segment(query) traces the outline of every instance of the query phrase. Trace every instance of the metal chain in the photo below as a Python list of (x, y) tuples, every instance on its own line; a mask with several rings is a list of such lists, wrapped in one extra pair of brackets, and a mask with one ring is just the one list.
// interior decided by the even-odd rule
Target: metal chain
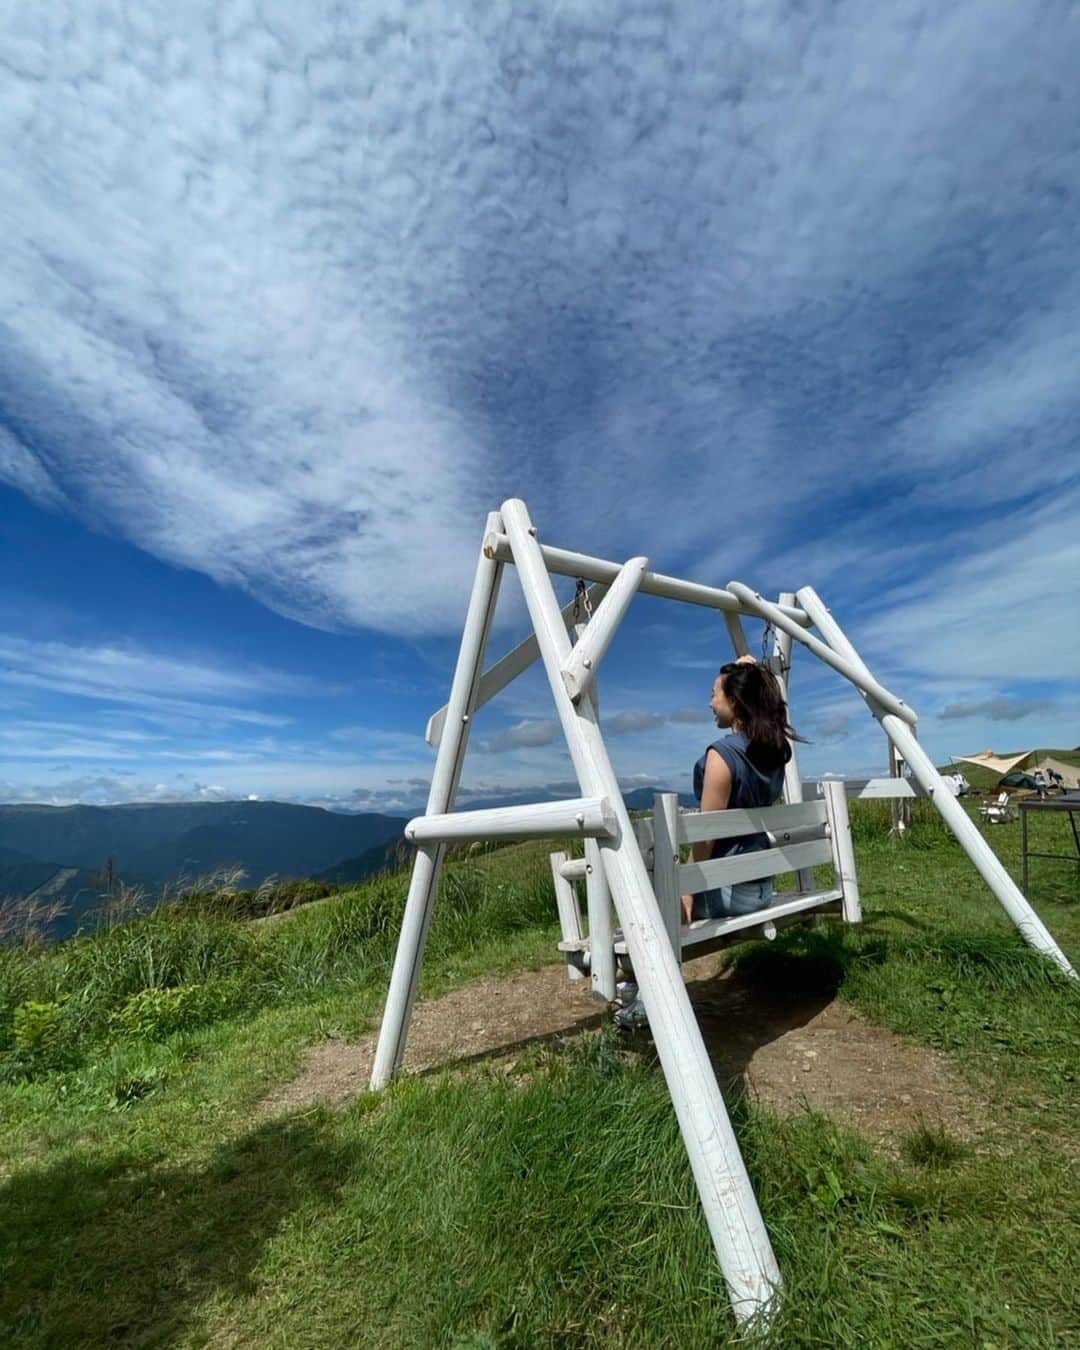
[(574, 599), (573, 618), (575, 623), (579, 622), (582, 610), (584, 610), (587, 622), (591, 619), (593, 611), (587, 585), (585, 579), (579, 577), (576, 581), (576, 590)]
[[(770, 658), (770, 650), (771, 640), (779, 636), (772, 622), (767, 620), (763, 626), (761, 647), (762, 653), (762, 664), (768, 666)], [(785, 681), (790, 668), (790, 661), (786, 658), (778, 645), (774, 654), (778, 672)]]

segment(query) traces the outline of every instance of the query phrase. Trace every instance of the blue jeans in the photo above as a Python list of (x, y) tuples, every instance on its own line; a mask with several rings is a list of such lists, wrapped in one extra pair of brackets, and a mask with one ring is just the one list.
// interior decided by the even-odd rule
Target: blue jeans
[(732, 917), (752, 913), (769, 906), (773, 898), (773, 878), (745, 882), (713, 889), (694, 895), (692, 915), (693, 919)]

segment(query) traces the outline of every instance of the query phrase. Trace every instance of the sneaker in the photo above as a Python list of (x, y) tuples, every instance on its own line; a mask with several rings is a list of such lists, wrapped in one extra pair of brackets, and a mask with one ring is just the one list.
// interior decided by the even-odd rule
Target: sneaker
[(633, 1002), (619, 1009), (615, 1014), (614, 1019), (617, 1025), (624, 1029), (636, 1029), (648, 1027), (648, 1017), (643, 1000), (635, 998)]

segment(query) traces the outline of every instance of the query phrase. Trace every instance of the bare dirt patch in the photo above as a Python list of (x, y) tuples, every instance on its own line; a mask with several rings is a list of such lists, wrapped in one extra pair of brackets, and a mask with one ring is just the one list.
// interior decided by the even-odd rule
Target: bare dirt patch
[[(977, 1133), (985, 1107), (957, 1077), (943, 1055), (867, 1021), (832, 996), (767, 988), (721, 966), (717, 955), (686, 963), (687, 986), (724, 1093), (744, 1091), (762, 1104), (785, 1114), (818, 1109), (885, 1143), (924, 1121), (967, 1139)], [(481, 1061), (513, 1063), (526, 1047), (597, 1031), (604, 1009), (590, 999), (588, 981), (569, 982), (561, 965), (508, 977), (483, 979), (415, 1007), (403, 1068), (406, 1073), (426, 1074)], [(332, 1038), (310, 1046), (298, 1077), (280, 1086), (262, 1105), (265, 1115), (320, 1103), (341, 1108), (366, 1089), (374, 1053), (375, 1032), (354, 1043)], [(654, 1052), (647, 1031), (627, 1035), (628, 1050), (648, 1056)]]

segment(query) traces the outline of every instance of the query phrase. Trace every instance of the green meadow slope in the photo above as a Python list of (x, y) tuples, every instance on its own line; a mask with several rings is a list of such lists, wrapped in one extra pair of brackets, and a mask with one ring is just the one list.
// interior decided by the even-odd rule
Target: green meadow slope
[[(344, 1109), (308, 1105), (269, 1115), (264, 1102), (326, 1037), (357, 1039), (370, 1028), (383, 1000), (407, 878), (394, 874), (267, 924), (233, 918), (227, 900), (172, 907), (52, 949), (0, 948), (0, 1340), (7, 1346), (710, 1346), (749, 1343), (734, 1327), (659, 1069), (610, 1027), (527, 1047), (507, 1059), (402, 1080), (380, 1096), (361, 1093)], [(907, 839), (888, 838), (888, 804), (854, 804), (853, 825), (866, 920), (860, 929), (806, 929), (735, 950), (750, 983), (804, 990), (933, 1048), (979, 1111), (976, 1131), (960, 1138), (930, 1120), (876, 1141), (819, 1112), (778, 1112), (734, 1094), (731, 1110), (787, 1284), (770, 1343), (780, 1346), (1063, 1346), (1080, 1341), (1080, 1218), (1076, 1129), (1080, 991), (1024, 947), (947, 833), (921, 801)], [(484, 974), (519, 972), (553, 961), (556, 933), (545, 843), (492, 850), (451, 864), (431, 932), (422, 995), (426, 1000)], [(1073, 960), (1080, 958), (1080, 877), (1073, 863), (1033, 863), (1032, 901)], [(1063, 817), (1032, 820), (1036, 844), (1051, 852), (1072, 843)], [(1018, 873), (1019, 826), (986, 830), (1013, 875)]]

